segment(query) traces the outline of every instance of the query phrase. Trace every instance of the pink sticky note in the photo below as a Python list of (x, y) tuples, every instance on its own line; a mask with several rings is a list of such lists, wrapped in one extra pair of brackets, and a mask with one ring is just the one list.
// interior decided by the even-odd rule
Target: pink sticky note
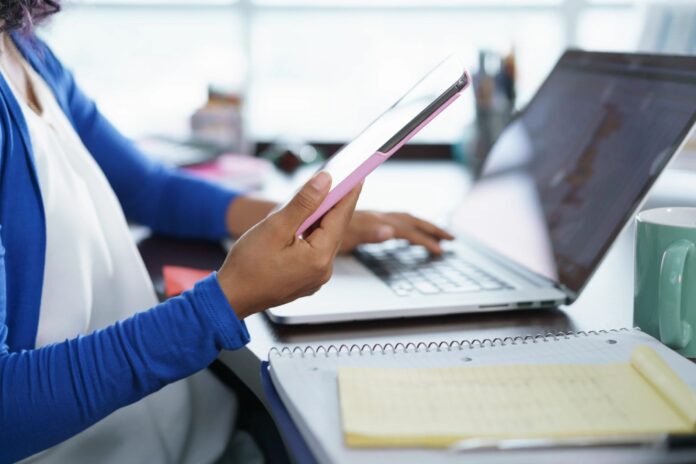
[(262, 186), (265, 179), (272, 170), (272, 164), (267, 160), (246, 155), (236, 154), (223, 154), (213, 161), (183, 168), (186, 171), (192, 174), (205, 179), (231, 185), (232, 186), (248, 188), (254, 188)]
[(213, 270), (203, 270), (177, 266), (165, 265), (163, 268), (163, 276), (166, 296), (170, 297), (178, 295), (185, 291), (190, 289), (200, 280), (208, 276)]

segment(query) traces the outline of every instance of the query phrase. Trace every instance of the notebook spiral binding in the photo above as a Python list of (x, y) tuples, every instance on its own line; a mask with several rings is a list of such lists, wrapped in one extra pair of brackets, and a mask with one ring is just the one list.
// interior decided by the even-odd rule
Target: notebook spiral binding
[(533, 335), (486, 339), (479, 339), (445, 342), (419, 342), (375, 344), (351, 345), (320, 345), (316, 347), (271, 348), (269, 352), (269, 359), (272, 355), (279, 356), (311, 356), (315, 357), (323, 355), (327, 357), (331, 355), (372, 355), (379, 354), (383, 355), (399, 352), (415, 353), (422, 352), (464, 350), (469, 349), (535, 343), (543, 343), (586, 336), (621, 332), (641, 329), (637, 328), (632, 329), (626, 328), (604, 330), (576, 331), (561, 332)]

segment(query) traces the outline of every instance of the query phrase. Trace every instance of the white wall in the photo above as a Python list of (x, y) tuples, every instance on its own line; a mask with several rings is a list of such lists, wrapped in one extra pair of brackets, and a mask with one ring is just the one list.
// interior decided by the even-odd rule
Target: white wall
[[(633, 1), (534, 0), (321, 0), (159, 1), (139, 2), (83, 0), (71, 3), (41, 31), (68, 65), (75, 70), (79, 82), (98, 102), (107, 115), (130, 136), (148, 133), (183, 133), (190, 113), (204, 101), (208, 82), (239, 86), (248, 90), (248, 118), (255, 137), (271, 138), (281, 136), (327, 140), (339, 140), (351, 137), (430, 67), (451, 52), (458, 52), (475, 69), (477, 50), (484, 48), (504, 52), (515, 46), (518, 62), (520, 102), (524, 102), (534, 91), (567, 45), (606, 50), (635, 50), (642, 24), (642, 8)], [(463, 124), (473, 116), (470, 97), (460, 100), (458, 118), (445, 118), (421, 136), (422, 140), (455, 141)]]

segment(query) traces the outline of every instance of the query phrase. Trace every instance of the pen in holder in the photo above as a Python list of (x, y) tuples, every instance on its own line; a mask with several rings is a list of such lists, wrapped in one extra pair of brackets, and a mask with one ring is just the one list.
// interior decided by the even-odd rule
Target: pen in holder
[(505, 55), (482, 49), (479, 53), (478, 71), (472, 75), (475, 99), (475, 110), (476, 118), (469, 136), (465, 135), (465, 140), (459, 148), (459, 155), (472, 174), (476, 177), (480, 174), (486, 157), (491, 148), (512, 118), (516, 99), (516, 70), (514, 50)]

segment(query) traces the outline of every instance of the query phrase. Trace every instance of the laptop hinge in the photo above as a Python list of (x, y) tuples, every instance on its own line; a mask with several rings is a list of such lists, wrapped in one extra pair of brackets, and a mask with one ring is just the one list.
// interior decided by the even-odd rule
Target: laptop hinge
[(570, 304), (574, 302), (577, 298), (577, 293), (570, 289), (564, 285), (558, 282), (551, 281), (549, 282), (553, 282), (553, 286), (562, 292), (566, 295), (566, 299), (565, 304)]

